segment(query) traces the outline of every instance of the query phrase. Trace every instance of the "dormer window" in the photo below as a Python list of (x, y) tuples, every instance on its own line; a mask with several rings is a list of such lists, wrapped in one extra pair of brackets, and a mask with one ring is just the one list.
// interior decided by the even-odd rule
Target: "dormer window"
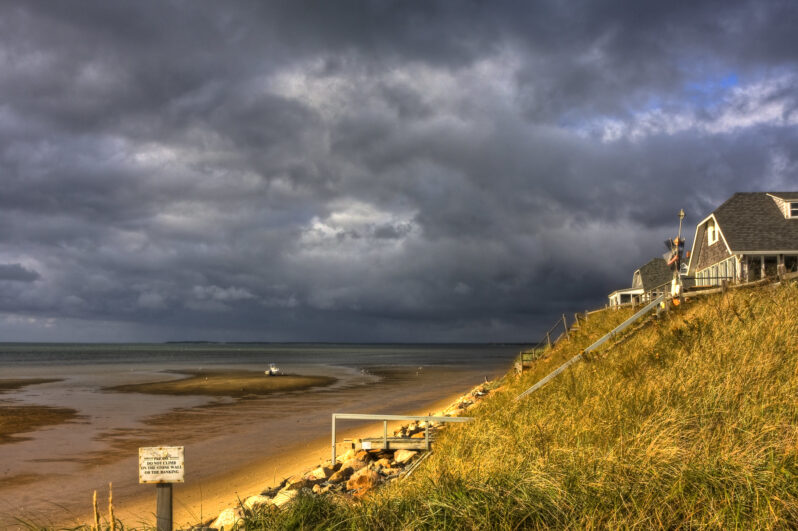
[(715, 223), (714, 220), (710, 220), (707, 224), (707, 230), (708, 244), (711, 245), (717, 242), (719, 238), (718, 232), (719, 232)]
[(790, 202), (789, 205), (790, 218), (798, 218), (798, 202)]

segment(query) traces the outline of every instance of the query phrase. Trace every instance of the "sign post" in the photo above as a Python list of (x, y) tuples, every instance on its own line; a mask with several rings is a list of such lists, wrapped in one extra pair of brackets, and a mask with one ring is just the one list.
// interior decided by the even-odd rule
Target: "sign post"
[(184, 447), (163, 447), (139, 447), (139, 483), (146, 484), (156, 484), (156, 527), (158, 531), (172, 531), (172, 483), (184, 483)]

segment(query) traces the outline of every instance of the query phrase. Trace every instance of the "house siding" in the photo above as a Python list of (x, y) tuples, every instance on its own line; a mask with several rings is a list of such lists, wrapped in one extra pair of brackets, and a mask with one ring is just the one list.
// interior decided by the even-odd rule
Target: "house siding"
[(728, 251), (723, 239), (721, 229), (721, 236), (716, 243), (709, 246), (706, 235), (706, 230), (699, 231), (701, 239), (698, 248), (698, 259), (695, 268), (696, 272), (726, 259), (732, 256)]
[(781, 211), (783, 216), (786, 218), (790, 218), (790, 203), (778, 197), (770, 196), (774, 201), (778, 207)]

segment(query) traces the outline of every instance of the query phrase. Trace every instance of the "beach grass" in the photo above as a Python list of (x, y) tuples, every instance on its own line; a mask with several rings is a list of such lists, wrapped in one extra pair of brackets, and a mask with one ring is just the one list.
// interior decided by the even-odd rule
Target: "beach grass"
[(517, 379), (510, 376), (473, 413), (475, 421), (442, 431), (433, 455), (412, 477), (375, 492), (360, 503), (324, 497), (303, 497), (283, 511), (252, 514), (245, 520), (246, 529), (458, 529), (637, 528), (782, 529), (798, 527), (798, 286), (788, 284), (740, 290), (695, 300), (645, 324), (577, 364), (537, 392), (517, 402), (515, 396), (629, 316), (630, 310), (609, 310), (591, 315), (588, 321)]

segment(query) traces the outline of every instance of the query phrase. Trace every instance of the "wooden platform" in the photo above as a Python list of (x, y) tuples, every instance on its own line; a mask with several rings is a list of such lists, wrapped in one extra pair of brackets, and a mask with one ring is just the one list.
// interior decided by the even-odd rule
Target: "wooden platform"
[[(425, 438), (395, 437), (388, 437), (387, 439), (380, 437), (374, 438), (352, 439), (346, 439), (341, 443), (342, 449), (369, 450), (398, 450), (402, 449), (409, 450), (427, 450), (427, 443)], [(430, 443), (435, 442), (431, 432)]]

